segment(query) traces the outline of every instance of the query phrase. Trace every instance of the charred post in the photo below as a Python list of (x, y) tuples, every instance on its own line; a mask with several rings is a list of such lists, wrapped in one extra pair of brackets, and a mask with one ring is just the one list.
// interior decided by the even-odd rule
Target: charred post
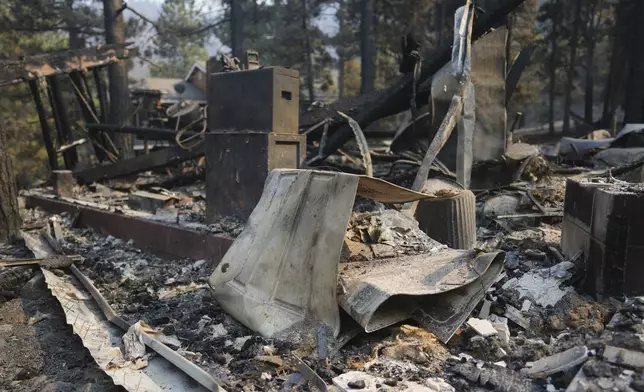
[(52, 171), (58, 169), (58, 161), (52, 138), (52, 131), (47, 120), (47, 116), (40, 93), (39, 80), (37, 79), (33, 79), (29, 81), (29, 85), (34, 101), (38, 115), (40, 124), (43, 141), (48, 155), (49, 166)]
[[(59, 76), (57, 75), (52, 75), (47, 77), (47, 81), (49, 86), (50, 101), (57, 128), (57, 137), (60, 146), (70, 144), (73, 140), (70, 123), (64, 100), (62, 94)], [(76, 151), (71, 149), (64, 152), (63, 155), (66, 167), (71, 170), (76, 166), (78, 159)]]
[(101, 123), (105, 123), (107, 119), (107, 114), (109, 111), (109, 106), (108, 99), (106, 93), (107, 89), (104, 81), (102, 77), (100, 68), (95, 68), (92, 72), (99, 102), (100, 117)]

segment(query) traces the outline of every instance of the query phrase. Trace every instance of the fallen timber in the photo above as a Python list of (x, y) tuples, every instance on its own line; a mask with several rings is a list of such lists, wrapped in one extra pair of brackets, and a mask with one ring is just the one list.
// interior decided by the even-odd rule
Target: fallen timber
[[(86, 126), (89, 130), (102, 131), (107, 131), (117, 133), (125, 133), (148, 138), (148, 140), (163, 140), (172, 141), (176, 140), (177, 132), (173, 130), (160, 128), (131, 126), (125, 126), (110, 124), (87, 124)], [(194, 136), (198, 132), (185, 132), (184, 136)]]
[[(336, 116), (328, 116), (329, 111), (343, 111), (352, 117), (363, 129), (375, 121), (401, 112), (410, 108), (410, 102), (414, 77), (411, 73), (403, 76), (392, 86), (368, 96), (360, 106), (356, 107), (356, 103), (363, 101), (355, 98), (349, 100), (348, 104), (343, 101), (322, 109), (324, 115), (315, 110), (300, 116), (300, 128), (304, 129), (311, 126), (328, 117), (334, 118), (329, 128), (329, 137), (324, 145), (324, 149), (314, 156), (309, 157), (309, 164), (314, 165), (322, 161), (352, 138), (353, 134), (349, 125)], [(526, 0), (505, 0), (494, 9), (483, 15), (478, 14), (474, 21), (472, 31), (472, 41), (478, 39), (491, 30), (505, 24), (507, 16)], [(417, 84), (419, 85), (430, 78), (449, 61), (452, 51), (452, 44), (447, 44), (436, 50), (432, 56), (423, 62)], [(429, 91), (419, 91), (416, 96), (417, 108), (427, 103), (429, 99)], [(309, 135), (309, 141), (319, 139), (322, 131), (320, 128)]]
[(164, 258), (188, 258), (196, 260), (204, 259), (216, 264), (221, 260), (234, 240), (224, 236), (207, 233), (177, 226), (102, 210), (68, 202), (44, 197), (37, 195), (27, 195), (25, 199), (27, 208), (39, 207), (48, 212), (60, 214), (66, 212), (76, 216), (76, 224), (81, 227), (90, 228), (127, 241), (132, 240), (136, 247), (148, 250)]
[(145, 171), (168, 166), (203, 156), (204, 153), (202, 145), (192, 150), (186, 150), (179, 147), (170, 147), (131, 159), (119, 161), (105, 166), (99, 166), (89, 169), (75, 172), (74, 175), (79, 183), (84, 184), (89, 184), (100, 180), (124, 177)]

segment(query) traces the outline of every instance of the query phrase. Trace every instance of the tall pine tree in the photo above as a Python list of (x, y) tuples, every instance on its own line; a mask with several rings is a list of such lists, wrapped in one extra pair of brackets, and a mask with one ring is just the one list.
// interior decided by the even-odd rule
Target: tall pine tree
[(159, 66), (151, 69), (151, 75), (161, 77), (173, 77), (177, 78), (184, 77), (186, 73), (194, 63), (199, 61), (204, 62), (208, 57), (208, 53), (205, 47), (207, 37), (213, 33), (202, 28), (207, 24), (202, 3), (195, 0), (166, 0), (163, 4), (161, 14), (156, 22), (157, 34), (154, 39), (155, 55), (161, 58), (155, 63)]

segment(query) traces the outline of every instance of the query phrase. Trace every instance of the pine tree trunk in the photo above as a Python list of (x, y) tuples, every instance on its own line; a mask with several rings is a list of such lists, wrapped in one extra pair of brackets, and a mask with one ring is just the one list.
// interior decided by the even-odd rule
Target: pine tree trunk
[[(130, 108), (130, 97), (129, 93), (127, 71), (125, 62), (121, 61), (108, 65), (109, 93), (110, 102), (107, 123), (119, 125), (125, 125), (129, 124)], [(108, 45), (125, 43), (125, 27), (123, 13), (121, 9), (123, 6), (123, 0), (103, 0), (106, 41)], [(131, 134), (119, 133), (111, 135), (119, 151), (119, 159), (129, 159), (134, 157), (133, 138)]]
[(360, 45), (361, 57), (361, 94), (367, 94), (375, 91), (375, 75), (376, 71), (375, 58), (375, 43), (373, 35), (374, 13), (374, 0), (362, 0), (361, 5)]
[[(68, 42), (69, 49), (78, 49), (82, 48), (86, 45), (84, 41), (80, 35), (80, 29), (76, 25), (76, 21), (72, 20), (68, 24), (68, 31), (69, 35)], [(67, 0), (66, 4), (71, 15), (74, 13), (73, 6), (74, 0)]]
[(10, 241), (18, 237), (21, 223), (17, 198), (17, 190), (12, 166), (11, 157), (9, 156), (7, 138), (5, 131), (1, 127), (2, 123), (0, 121), (0, 243)]
[(555, 111), (556, 82), (557, 62), (557, 58), (558, 54), (557, 45), (558, 33), (561, 9), (559, 8), (552, 17), (553, 25), (550, 37), (550, 43), (551, 49), (549, 61), (550, 80), (549, 87), (549, 130), (550, 134), (555, 134), (555, 127), (554, 123)]
[(514, 59), (512, 57), (512, 52), (513, 30), (513, 22), (512, 15), (508, 15), (506, 25), (507, 29), (506, 42), (505, 50), (506, 64), (506, 70), (509, 70), (511, 66)]
[(311, 42), (309, 29), (308, 27), (308, 23), (307, 0), (301, 0), (302, 23), (302, 27), (304, 35), (304, 40), (305, 48), (304, 48), (307, 67), (307, 76), (306, 80), (309, 97), (311, 103), (315, 101), (314, 80), (313, 59)]
[(337, 50), (338, 56), (338, 97), (341, 98), (344, 96), (345, 61), (346, 63), (345, 54), (344, 38), (345, 20), (345, 8), (344, 0), (338, 0), (338, 8), (337, 15), (339, 30), (340, 40), (339, 46)]
[(230, 13), (231, 45), (232, 55), (242, 60), (244, 58), (243, 49), (243, 13), (242, 0), (230, 0), (231, 11)]
[(438, 29), (438, 42), (437, 47), (442, 47), (445, 39), (445, 34), (444, 33), (447, 16), (447, 9), (446, 0), (442, 0), (440, 4)]
[(593, 42), (588, 48), (588, 57), (586, 73), (585, 92), (585, 118), (586, 122), (590, 123), (594, 122), (593, 112), (594, 102), (594, 60), (595, 46)]
[(644, 4), (641, 0), (636, 2), (632, 5), (631, 22), (628, 29), (630, 44), (630, 72), (628, 82), (626, 88), (626, 101), (624, 106), (625, 114), (625, 123), (642, 123), (644, 120), (644, 53), (643, 49), (644, 41)]
[(577, 0), (575, 9), (573, 29), (570, 41), (570, 61), (567, 68), (566, 73), (565, 101), (564, 105), (563, 134), (565, 135), (570, 133), (570, 113), (572, 102), (572, 93), (574, 82), (574, 77), (578, 44), (579, 32), (581, 17), (582, 6), (583, 0)]
[(594, 121), (593, 111), (594, 107), (594, 71), (595, 41), (596, 30), (595, 21), (595, 14), (597, 10), (597, 0), (591, 0), (591, 1), (587, 8), (585, 40), (586, 44), (587, 60), (586, 66), (584, 95), (584, 118), (587, 123), (593, 123)]
[(601, 122), (602, 127), (606, 128), (611, 127), (616, 110), (623, 98), (624, 87), (628, 68), (627, 43), (628, 38), (629, 0), (622, 0), (617, 4), (615, 12), (615, 23), (613, 28), (612, 47), (610, 62), (610, 68), (604, 92), (604, 104)]

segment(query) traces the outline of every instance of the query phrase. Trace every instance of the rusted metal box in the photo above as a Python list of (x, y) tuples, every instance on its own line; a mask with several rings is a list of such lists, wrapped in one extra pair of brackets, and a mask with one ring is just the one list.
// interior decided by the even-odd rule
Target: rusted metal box
[(577, 256), (581, 251), (583, 258), (584, 290), (599, 296), (618, 295), (644, 295), (644, 188), (639, 184), (624, 185), (601, 182), (567, 180), (561, 244), (563, 253), (569, 257)]
[(226, 133), (249, 132), (248, 131), (283, 134), (297, 134), (299, 117), (299, 71), (278, 67), (269, 67), (261, 69), (212, 74), (209, 79), (208, 100), (208, 126), (211, 131)]
[(246, 220), (261, 197), (265, 181), (271, 170), (278, 168), (288, 168), (295, 169), (300, 168), (306, 153), (306, 136), (294, 134), (236, 133), (211, 133), (206, 136), (206, 145), (205, 152), (207, 165), (206, 174), (206, 213), (208, 222), (213, 222), (220, 216), (234, 216)]

